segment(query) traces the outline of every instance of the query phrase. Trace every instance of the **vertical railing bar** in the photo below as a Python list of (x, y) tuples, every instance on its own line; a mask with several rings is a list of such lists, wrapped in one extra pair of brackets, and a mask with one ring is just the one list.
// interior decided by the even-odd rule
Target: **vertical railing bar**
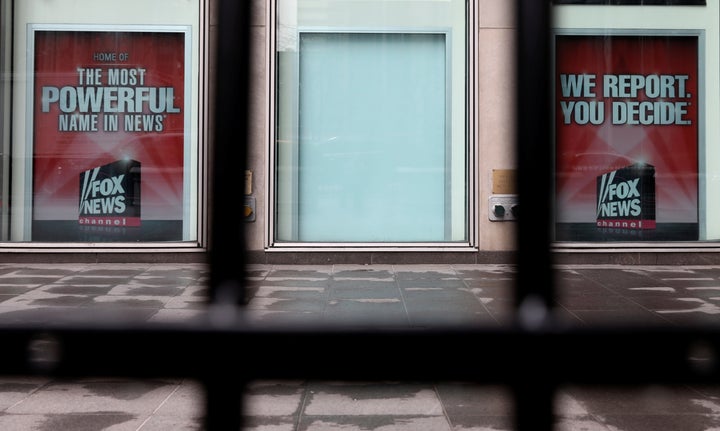
[(515, 418), (514, 429), (517, 431), (549, 431), (553, 429), (554, 423), (554, 406), (555, 386), (544, 379), (534, 380), (530, 379), (523, 384), (517, 384), (513, 389), (515, 408), (514, 414)]
[[(245, 259), (246, 249), (243, 216), (242, 187), (246, 165), (249, 115), (249, 81), (252, 59), (250, 47), (250, 16), (251, 0), (218, 0), (216, 50), (213, 89), (215, 99), (211, 140), (214, 144), (210, 152), (212, 179), (210, 186), (210, 229), (209, 260), (211, 272), (208, 295), (209, 304), (218, 312), (229, 312), (231, 317), (245, 301)], [(242, 429), (242, 414), (244, 393), (243, 372), (237, 370), (243, 365), (218, 358), (212, 370), (207, 370), (202, 382), (205, 390), (205, 429), (209, 431)]]
[(554, 291), (551, 253), (552, 173), (552, 147), (550, 141), (550, 105), (549, 81), (550, 77), (549, 22), (549, 2), (545, 0), (518, 0), (517, 21), (517, 92), (516, 97), (517, 109), (517, 145), (518, 189), (523, 211), (518, 220), (518, 271), (515, 303), (519, 308), (529, 299), (538, 301), (549, 309), (553, 304)]
[(213, 113), (214, 123), (211, 139), (214, 143), (209, 154), (212, 165), (212, 182), (210, 186), (210, 230), (209, 257), (211, 272), (208, 296), (212, 304), (241, 304), (245, 299), (244, 283), (245, 239), (242, 213), (244, 205), (241, 192), (246, 164), (246, 151), (248, 136), (249, 68), (252, 60), (250, 54), (250, 0), (219, 0), (217, 39), (214, 89), (215, 101)]
[[(516, 319), (525, 330), (542, 329), (548, 321), (554, 300), (554, 287), (550, 247), (552, 214), (552, 148), (550, 140), (550, 51), (549, 47), (550, 11), (550, 0), (518, 0), (516, 4), (517, 29), (516, 52), (516, 142), (519, 201), (523, 208), (518, 220), (517, 247), (518, 252), (517, 261), (518, 267), (515, 290)], [(545, 349), (537, 343), (528, 343), (523, 357), (530, 358), (525, 370), (517, 370), (520, 377), (513, 384), (515, 407), (515, 430), (520, 431), (552, 431), (554, 422), (553, 407), (555, 383), (544, 368), (548, 363), (543, 357)]]
[(213, 374), (213, 376), (203, 381), (205, 393), (205, 406), (204, 429), (208, 431), (226, 430), (238, 431), (243, 429), (243, 407), (244, 391), (246, 390), (245, 383), (232, 378), (229, 376), (222, 376)]

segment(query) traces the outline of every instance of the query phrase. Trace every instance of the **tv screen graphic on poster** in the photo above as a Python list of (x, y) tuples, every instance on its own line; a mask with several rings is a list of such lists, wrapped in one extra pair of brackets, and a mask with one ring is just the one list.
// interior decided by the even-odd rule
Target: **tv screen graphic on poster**
[(34, 35), (33, 130), (32, 155), (33, 241), (95, 241), (178, 240), (182, 239), (185, 135), (185, 32), (35, 30)]
[(141, 168), (140, 163), (134, 160), (121, 160), (90, 169), (80, 174), (79, 213), (79, 224), (88, 226), (107, 227), (136, 227), (141, 226)]
[(699, 106), (698, 37), (694, 35), (591, 35), (556, 34), (555, 39), (555, 141), (556, 154), (555, 189), (556, 217), (555, 240), (568, 241), (698, 240), (698, 172)]

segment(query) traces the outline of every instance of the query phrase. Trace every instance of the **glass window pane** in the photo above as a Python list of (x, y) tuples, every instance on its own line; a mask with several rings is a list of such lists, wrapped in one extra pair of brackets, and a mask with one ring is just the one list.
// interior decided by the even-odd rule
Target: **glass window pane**
[(467, 241), (467, 213), (466, 76), (465, 1), (434, 2), (373, 0), (356, 2), (318, 2), (279, 0), (277, 17), (277, 48), (275, 183), (275, 240), (281, 242), (434, 242)]
[(720, 237), (720, 208), (717, 203), (719, 160), (715, 155), (718, 132), (714, 118), (720, 115), (717, 102), (718, 51), (719, 47), (720, 10), (717, 2), (654, 2), (654, 6), (590, 5), (597, 2), (557, 2), (553, 9), (555, 180), (555, 240), (571, 242), (633, 242), (640, 241), (673, 242), (716, 240)]
[(37, 30), (33, 32), (34, 64), (32, 151), (32, 239), (38, 241), (85, 241), (118, 238), (129, 240), (182, 240), (184, 154), (185, 138), (183, 112), (184, 98), (185, 34), (180, 32), (54, 31)]
[[(12, 71), (11, 91), (3, 92), (3, 102), (12, 105), (11, 114), (3, 118), (13, 135), (4, 135), (4, 154), (11, 165), (2, 178), (5, 216), (0, 240), (15, 242), (53, 242), (80, 243), (198, 241), (199, 141), (199, 43), (200, 11), (199, 2), (162, 0), (149, 5), (138, 0), (122, 3), (109, 0), (80, 2), (83, 7), (71, 7), (68, 0), (31, 1), (13, 2), (13, 58), (3, 66)], [(148, 13), (141, 20), (135, 11), (141, 8)]]
[(303, 33), (301, 37), (300, 65), (299, 218), (299, 240), (304, 241), (442, 241), (444, 237), (444, 190), (446, 139), (445, 34)]
[(560, 113), (556, 118), (557, 138), (557, 240), (564, 240), (694, 240), (698, 240), (698, 36), (656, 36), (640, 35), (556, 35), (557, 83)]

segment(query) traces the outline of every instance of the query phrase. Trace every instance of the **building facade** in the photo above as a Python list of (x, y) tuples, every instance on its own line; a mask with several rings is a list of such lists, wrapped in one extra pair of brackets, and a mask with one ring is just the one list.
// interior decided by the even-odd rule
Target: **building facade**
[[(100, 1), (0, 1), (0, 64), (1, 68), (0, 255), (6, 259), (179, 260), (204, 261), (208, 248), (210, 159), (215, 145), (244, 145), (249, 162), (237, 169), (237, 196), (221, 198), (243, 201), (237, 222), (244, 224), (249, 261), (264, 263), (505, 263), (514, 261), (515, 223), (520, 210), (515, 181), (515, 112), (514, 43), (514, 3), (504, 0), (252, 0), (250, 134), (233, 142), (216, 142), (211, 133), (213, 106), (214, 42), (219, 7), (214, 0)], [(694, 0), (632, 1), (557, 0), (553, 2), (552, 71), (537, 78), (551, 80), (554, 154), (552, 239), (559, 261), (619, 262), (714, 261), (720, 248), (720, 139), (720, 54), (720, 10), (717, 3)], [(533, 208), (523, 208), (523, 217), (532, 217)]]

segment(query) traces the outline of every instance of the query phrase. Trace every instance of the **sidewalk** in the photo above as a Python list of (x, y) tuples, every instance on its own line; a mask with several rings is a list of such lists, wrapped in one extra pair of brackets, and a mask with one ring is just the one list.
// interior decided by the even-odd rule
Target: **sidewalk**
[[(252, 297), (246, 308), (250, 318), (262, 322), (363, 320), (383, 324), (425, 326), (440, 323), (461, 323), (496, 326), (509, 322), (512, 316), (514, 268), (504, 265), (252, 266), (247, 273)], [(262, 431), (366, 431), (466, 431), (511, 430), (512, 400), (504, 388), (446, 382), (433, 385), (390, 382), (288, 382), (254, 381), (246, 395), (247, 429)], [(71, 318), (77, 310), (133, 314), (136, 318), (152, 322), (188, 320), (203, 313), (208, 273), (204, 265), (101, 264), (0, 264), (0, 322), (47, 322)], [(201, 428), (203, 395), (197, 383), (180, 380), (127, 381), (109, 378), (66, 381), (43, 378), (0, 378), (0, 430), (196, 430)], [(607, 322), (658, 323), (720, 322), (720, 266), (667, 267), (574, 265), (558, 267), (558, 317), (579, 325)], [(678, 388), (562, 388), (556, 401), (558, 430), (617, 431), (720, 430), (720, 388), (682, 387)], [(328, 366), (342, 367), (333, 362), (332, 346), (328, 347)]]

